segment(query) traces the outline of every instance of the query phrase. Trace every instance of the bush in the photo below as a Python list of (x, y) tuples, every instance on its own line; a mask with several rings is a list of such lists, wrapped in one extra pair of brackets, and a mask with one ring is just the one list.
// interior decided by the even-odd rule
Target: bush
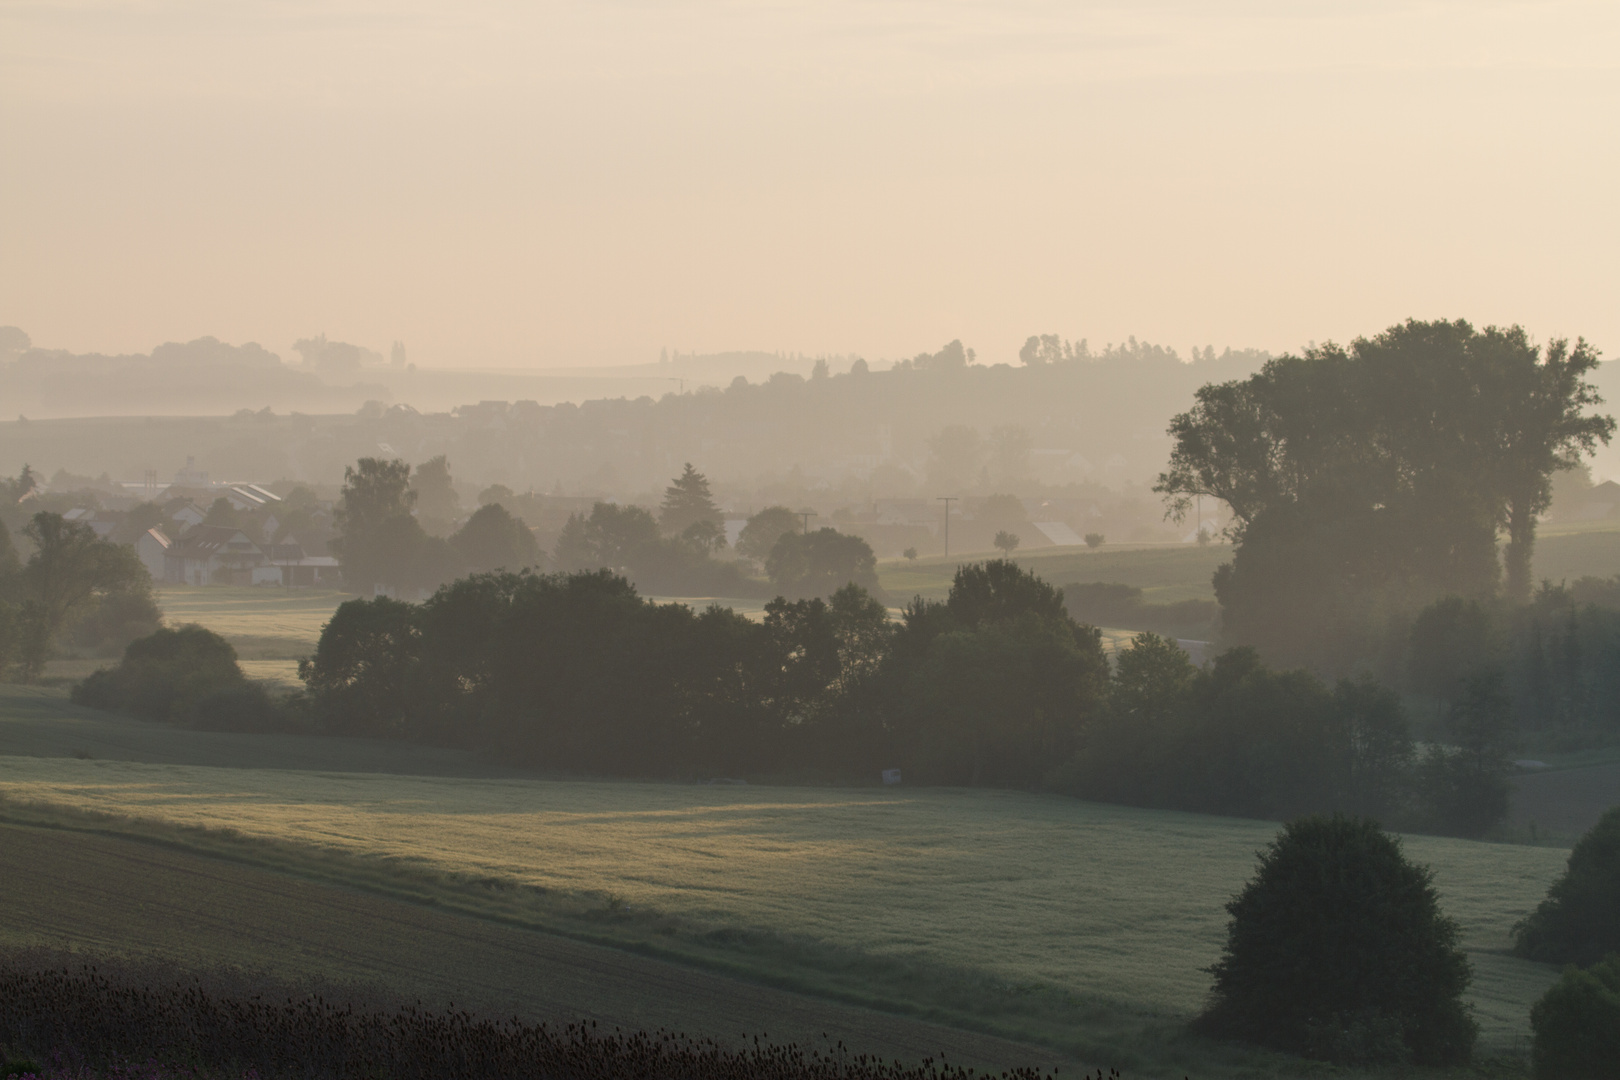
[(1562, 977), (1531, 1010), (1531, 1022), (1534, 1033), (1532, 1057), (1535, 1077), (1550, 1080), (1612, 1080), (1620, 1069), (1620, 956), (1613, 956), (1585, 971), (1571, 967)]
[(1227, 907), (1232, 916), (1222, 958), (1210, 970), (1215, 978), (1211, 1003), (1196, 1025), (1205, 1032), (1346, 1064), (1393, 1062), (1439, 1065), (1467, 1062), (1477, 1029), (1460, 996), (1470, 980), (1469, 964), (1457, 945), (1458, 925), (1440, 913), (1430, 871), (1407, 861), (1397, 840), (1370, 820), (1333, 815), (1306, 818), (1290, 823), (1260, 857), (1259, 873)]
[(1609, 953), (1620, 953), (1620, 805), (1610, 809), (1572, 850), (1565, 874), (1549, 888), (1548, 896), (1530, 916), (1515, 926), (1517, 954), (1545, 962), (1590, 965)]
[(172, 629), (164, 628), (131, 642), (118, 666), (96, 672), (75, 686), (71, 697), (78, 704), (125, 713), (150, 721), (223, 730), (260, 730), (275, 726), (275, 705), (260, 687), (247, 681), (238, 664), (234, 648), (219, 635), (195, 624)]

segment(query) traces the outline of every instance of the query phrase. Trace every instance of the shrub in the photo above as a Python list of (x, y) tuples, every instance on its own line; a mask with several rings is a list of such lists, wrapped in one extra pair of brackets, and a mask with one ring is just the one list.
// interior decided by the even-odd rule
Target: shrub
[(96, 672), (75, 686), (71, 697), (76, 703), (129, 714), (151, 721), (228, 730), (260, 730), (273, 724), (274, 706), (262, 689), (248, 682), (238, 665), (234, 648), (219, 635), (195, 624), (172, 629), (166, 627), (130, 643), (119, 665)]
[(1531, 1010), (1531, 1022), (1534, 1033), (1532, 1057), (1535, 1077), (1550, 1080), (1612, 1080), (1620, 1069), (1620, 956), (1613, 956), (1585, 971), (1573, 967), (1565, 971), (1562, 977)]
[(1408, 862), (1395, 839), (1370, 820), (1336, 815), (1305, 818), (1290, 823), (1260, 857), (1259, 873), (1227, 907), (1232, 916), (1222, 957), (1210, 970), (1215, 978), (1211, 1003), (1196, 1025), (1206, 1032), (1347, 1064), (1408, 1061), (1426, 1066), (1467, 1062), (1477, 1029), (1460, 997), (1470, 978), (1469, 964), (1457, 945), (1458, 925), (1440, 913), (1430, 870)]
[(1565, 874), (1551, 886), (1547, 897), (1529, 917), (1515, 927), (1517, 954), (1545, 962), (1591, 965), (1609, 953), (1620, 953), (1620, 805), (1610, 809), (1572, 850)]

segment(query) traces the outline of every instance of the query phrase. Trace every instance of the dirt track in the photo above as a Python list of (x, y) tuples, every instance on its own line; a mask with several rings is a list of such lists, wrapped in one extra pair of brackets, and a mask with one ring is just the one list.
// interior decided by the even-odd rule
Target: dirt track
[(933, 1056), (982, 1069), (1029, 1065), (1077, 1071), (1076, 1064), (1044, 1049), (786, 992), (630, 954), (128, 840), (77, 832), (0, 824), (0, 942), (45, 944), (85, 950), (156, 955), (198, 964), (232, 963), (288, 975), (316, 973), (335, 979), (377, 982), (436, 1004), (448, 1000), (482, 1010), (555, 1021), (586, 1019), (627, 1028), (665, 1028), (724, 1039), (765, 1034), (776, 1040), (819, 1046), (823, 1031), (857, 1051), (910, 1060)]

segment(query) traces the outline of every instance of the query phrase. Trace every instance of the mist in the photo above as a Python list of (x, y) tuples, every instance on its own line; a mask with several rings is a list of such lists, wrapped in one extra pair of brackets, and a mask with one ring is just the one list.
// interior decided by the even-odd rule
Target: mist
[(1323, 1075), (1498, 1080), (1611, 1077), (1620, 1054), (1620, 434), (1620, 202), (1620, 7), (1592, 2), (847, 2), (27, 2), (0, 5), (0, 1076), (46, 1079), (620, 1076), (802, 1080), (1030, 1080)]
[(171, 4), (83, 9), (26, 3), (0, 11), (0, 131), (11, 167), (0, 178), (0, 319), (71, 353), (127, 354), (207, 336), (284, 351), (315, 332), (377, 348), (402, 339), (422, 366), (569, 366), (652, 362), (663, 347), (700, 354), (740, 349), (898, 359), (950, 336), (974, 343), (986, 362), (1011, 361), (1030, 332), (1255, 348), (1277, 353), (1415, 316), (1452, 316), (1620, 341), (1612, 306), (1618, 219), (1607, 181), (1616, 168), (1615, 12), (1606, 4), (881, 4), (431, 5)]

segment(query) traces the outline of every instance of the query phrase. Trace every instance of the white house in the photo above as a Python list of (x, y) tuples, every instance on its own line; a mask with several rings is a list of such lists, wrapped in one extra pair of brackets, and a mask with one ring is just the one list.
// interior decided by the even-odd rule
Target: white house
[(160, 528), (153, 527), (137, 537), (134, 546), (137, 554), (150, 573), (153, 581), (164, 581), (166, 570), (166, 555), (173, 542)]

